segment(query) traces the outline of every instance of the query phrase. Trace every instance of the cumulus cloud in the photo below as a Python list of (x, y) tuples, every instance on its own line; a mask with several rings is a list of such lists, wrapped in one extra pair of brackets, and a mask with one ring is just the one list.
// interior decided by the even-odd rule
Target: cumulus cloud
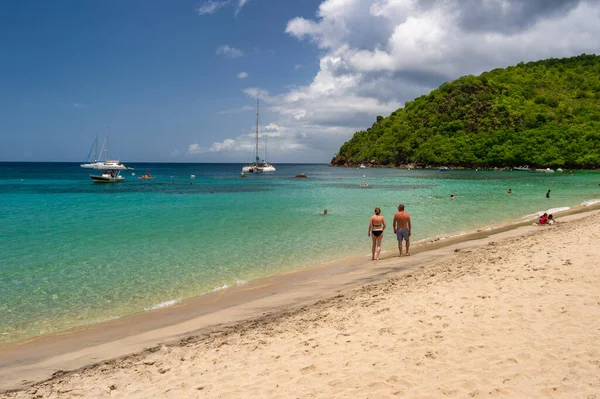
[(220, 45), (216, 50), (216, 54), (218, 55), (222, 55), (229, 58), (238, 58), (243, 56), (244, 55), (243, 51), (228, 45)]
[(417, 96), (425, 94), (445, 82), (459, 77), (513, 64), (552, 57), (556, 58), (600, 52), (600, 43), (594, 39), (600, 35), (600, 2), (595, 0), (356, 0), (325, 0), (320, 5), (314, 19), (294, 18), (287, 23), (286, 32), (299, 40), (308, 40), (322, 50), (319, 70), (309, 85), (296, 87), (276, 97), (271, 109), (279, 113), (278, 124), (287, 131), (314, 142), (329, 141), (324, 137), (341, 139), (330, 150), (332, 155), (353, 132), (369, 127), (377, 115), (386, 115)]
[(231, 151), (232, 149), (236, 149), (238, 146), (236, 140), (231, 139), (227, 139), (222, 142), (219, 142), (213, 143), (211, 147), (210, 146), (210, 151), (213, 152)]
[[(278, 131), (272, 131), (268, 132), (262, 131), (259, 133), (260, 151), (262, 157), (265, 146), (265, 140), (268, 140), (268, 150), (269, 154), (276, 154), (275, 157), (280, 160), (289, 160), (289, 156), (297, 155), (297, 151), (304, 151), (310, 148), (299, 141), (297, 137), (290, 136), (286, 137), (282, 136)], [(208, 150), (214, 153), (225, 153), (229, 154), (236, 153), (240, 154), (237, 159), (241, 159), (245, 156), (253, 154), (255, 149), (255, 133), (251, 133), (246, 135), (241, 135), (233, 139), (226, 139), (221, 142), (214, 142)]]
[(248, 77), (248, 73), (241, 71), (243, 72), (241, 72), (237, 74), (237, 78), (242, 79), (244, 79)]
[(595, 0), (484, 0), (466, 2), (459, 0), (405, 0), (355, 1), (348, 5), (339, 0), (327, 0), (320, 5), (316, 20), (296, 18), (288, 22), (286, 32), (299, 39), (309, 39), (328, 52), (323, 57), (339, 57), (339, 67), (334, 71), (333, 76), (351, 73), (371, 74), (371, 77), (401, 79), (409, 80), (415, 72), (430, 76), (430, 86), (439, 84), (441, 79), (452, 79), (464, 74), (479, 73), (487, 69), (506, 66), (513, 63), (541, 58), (567, 56), (598, 51), (599, 46), (592, 41), (581, 42), (582, 37), (590, 38), (600, 32), (599, 2)]

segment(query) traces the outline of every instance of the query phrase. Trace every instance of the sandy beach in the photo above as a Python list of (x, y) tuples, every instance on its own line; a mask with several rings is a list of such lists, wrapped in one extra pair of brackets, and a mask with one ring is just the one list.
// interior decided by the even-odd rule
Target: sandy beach
[[(230, 305), (178, 320), (177, 315), (199, 306), (194, 302), (153, 313), (153, 317), (143, 316), (147, 327), (141, 331), (131, 327), (142, 325), (134, 318), (0, 348), (0, 398), (142, 398), (337, 397), (377, 398), (390, 397), (430, 398), (449, 397), (575, 398), (600, 398), (600, 212), (595, 210), (559, 217), (555, 226), (533, 226), (528, 223), (439, 245), (415, 247), (413, 256), (400, 258), (388, 251), (380, 262), (344, 260), (326, 267), (255, 283), (229, 294)], [(205, 305), (216, 299), (206, 296)]]

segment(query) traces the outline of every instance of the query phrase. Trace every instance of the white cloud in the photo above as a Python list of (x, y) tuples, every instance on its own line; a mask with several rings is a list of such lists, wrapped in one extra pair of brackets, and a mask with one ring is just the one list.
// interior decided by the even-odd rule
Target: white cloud
[(294, 70), (298, 70), (304, 67), (303, 66), (302, 64), (297, 64), (294, 66)]
[(247, 88), (243, 90), (243, 92), (250, 97), (255, 99), (257, 98), (261, 99), (265, 101), (270, 101), (269, 91), (259, 88)]
[(246, 4), (250, 1), (248, 0), (239, 0), (238, 3), (238, 5), (235, 12), (235, 15), (239, 14), (239, 13), (244, 6)]
[(206, 1), (197, 9), (198, 15), (213, 14), (219, 9), (225, 6), (230, 2), (228, 1)]
[[(264, 140), (268, 137), (268, 153), (280, 160), (289, 160), (289, 156), (293, 156), (295, 152), (310, 149), (307, 146), (299, 142), (296, 137), (289, 136), (285, 136), (276, 131), (267, 132), (261, 131), (259, 135), (260, 147), (260, 152), (264, 152)], [(226, 139), (221, 142), (215, 142), (210, 146), (209, 151), (215, 153), (220, 153), (229, 154), (232, 158), (240, 160), (240, 162), (247, 160), (249, 155), (253, 154), (255, 149), (255, 133), (250, 133), (246, 135), (241, 135), (233, 139)]]
[(243, 51), (228, 45), (220, 45), (216, 50), (216, 54), (218, 55), (222, 55), (229, 58), (238, 58), (243, 56), (244, 55)]
[(87, 108), (88, 106), (87, 104), (77, 103), (73, 103), (72, 107), (73, 106), (75, 108)]
[(248, 73), (241, 71), (243, 72), (241, 72), (237, 74), (237, 78), (242, 79), (244, 79), (248, 77)]
[(238, 144), (235, 140), (231, 139), (227, 139), (222, 142), (217, 142), (213, 143), (209, 150), (212, 152), (217, 152), (230, 151), (234, 150), (238, 148)]
[[(458, 0), (433, 1), (423, 0), (325, 0), (320, 5), (315, 19), (295, 18), (288, 22), (286, 32), (299, 40), (308, 39), (322, 49), (319, 71), (308, 85), (293, 88), (285, 93), (272, 97), (271, 109), (279, 113), (278, 123), (286, 133), (305, 138), (311, 147), (319, 148), (318, 143), (337, 136), (339, 141), (330, 148), (331, 155), (356, 131), (369, 127), (377, 115), (386, 115), (406, 102), (435, 88), (445, 81), (525, 61), (600, 52), (600, 42), (593, 39), (600, 35), (600, 5), (598, 1), (571, 0), (557, 1), (488, 0), (469, 2)], [(486, 22), (476, 26), (478, 20)]]
[[(221, 1), (215, 0), (208, 0), (201, 4), (196, 10), (199, 15), (213, 14), (222, 8), (229, 5), (233, 0), (225, 0)], [(236, 16), (240, 13), (242, 9), (250, 0), (237, 0), (237, 5), (235, 5), (235, 9), (234, 14)]]

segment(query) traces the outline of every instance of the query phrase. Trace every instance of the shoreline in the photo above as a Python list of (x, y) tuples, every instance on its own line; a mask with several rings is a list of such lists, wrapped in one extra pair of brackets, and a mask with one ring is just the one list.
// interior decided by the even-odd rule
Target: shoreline
[[(64, 374), (64, 370), (72, 371), (117, 358), (127, 357), (164, 343), (175, 346), (180, 340), (200, 339), (198, 335), (204, 336), (237, 323), (271, 317), (312, 305), (317, 302), (369, 284), (380, 283), (408, 272), (450, 258), (458, 251), (482, 247), (493, 240), (500, 240), (527, 235), (542, 229), (532, 225), (532, 219), (496, 226), (490, 226), (460, 235), (420, 240), (411, 247), (414, 256), (407, 258), (398, 258), (393, 251), (386, 251), (381, 261), (373, 263), (368, 255), (341, 259), (326, 264), (270, 276), (181, 301), (171, 306), (140, 312), (104, 322), (6, 344), (0, 345), (0, 391), (23, 388), (55, 376)], [(558, 222), (578, 219), (588, 214), (598, 213), (600, 203), (586, 206), (578, 206), (557, 214)]]

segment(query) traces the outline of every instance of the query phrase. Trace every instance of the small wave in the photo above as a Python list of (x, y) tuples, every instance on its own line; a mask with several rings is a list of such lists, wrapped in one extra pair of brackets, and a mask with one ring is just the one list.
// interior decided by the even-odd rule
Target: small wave
[[(222, 285), (224, 286), (218, 287), (213, 289), (212, 292), (216, 292), (219, 291), (224, 290), (230, 287), (230, 285), (226, 284)], [(246, 284), (248, 282), (245, 280), (238, 280), (235, 282), (235, 286)]]
[(600, 203), (600, 199), (594, 199), (592, 200), (588, 200), (583, 202), (581, 205), (585, 207), (586, 206), (590, 206), (595, 204)]
[(560, 207), (558, 208), (552, 208), (547, 210), (546, 212), (549, 214), (566, 211), (572, 208), (568, 207)]
[(174, 299), (175, 300), (171, 300), (160, 303), (156, 305), (145, 308), (143, 309), (147, 311), (159, 309), (169, 307), (174, 305), (180, 302), (180, 300)]
[(215, 292), (227, 289), (228, 287), (229, 289), (229, 285), (225, 284), (225, 285), (213, 289), (212, 292)]

